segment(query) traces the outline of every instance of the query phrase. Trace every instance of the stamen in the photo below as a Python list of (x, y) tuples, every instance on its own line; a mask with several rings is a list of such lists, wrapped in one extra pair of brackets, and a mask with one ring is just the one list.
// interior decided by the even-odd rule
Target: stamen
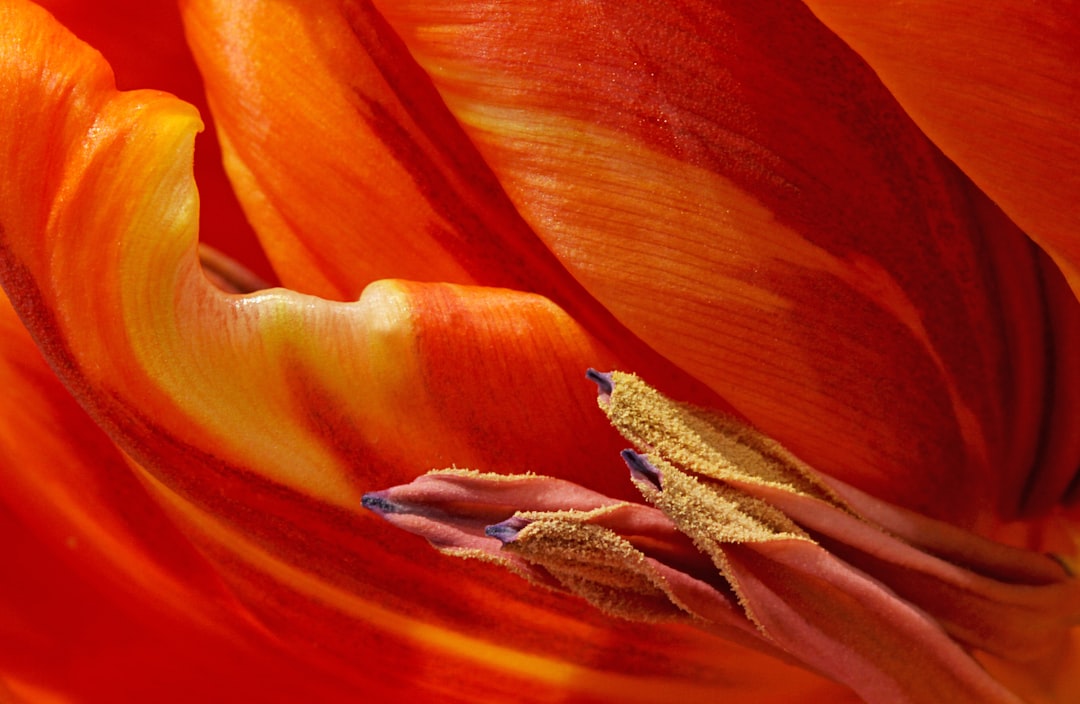
[(533, 475), (507, 476), (457, 470), (434, 471), (403, 486), (363, 496), (363, 505), (397, 526), (424, 537), (444, 553), (496, 562), (540, 586), (577, 594), (609, 614), (640, 621), (671, 620), (689, 622), (736, 641), (799, 662), (853, 688), (865, 701), (970, 701), (1003, 703), (1017, 701), (970, 656), (976, 650), (1007, 660), (1052, 662), (1080, 615), (1080, 580), (1071, 577), (1070, 561), (1003, 546), (875, 498), (811, 468), (774, 441), (738, 420), (672, 401), (633, 375), (589, 369), (586, 376), (598, 386), (600, 408), (634, 447), (620, 453), (648, 505), (620, 502), (564, 480)]
[(630, 470), (632, 479), (641, 482), (647, 482), (653, 486), (658, 490), (662, 490), (660, 470), (650, 463), (645, 455), (640, 454), (630, 449), (625, 449), (620, 453), (624, 461)]
[(485, 527), (485, 534), (490, 537), (496, 538), (501, 541), (504, 545), (513, 542), (517, 537), (520, 531), (527, 526), (530, 522), (522, 518), (516, 517), (511, 518), (499, 523)]
[(199, 243), (198, 252), (203, 271), (207, 278), (223, 290), (230, 293), (249, 293), (269, 288), (270, 284), (262, 279), (235, 260), (214, 248), (204, 243)]
[(606, 400), (610, 396), (614, 389), (612, 378), (610, 374), (599, 372), (593, 368), (589, 368), (586, 373), (586, 377), (597, 385), (599, 394), (602, 400)]
[(402, 512), (402, 507), (390, 500), (385, 494), (385, 492), (371, 492), (363, 495), (361, 499), (361, 505), (365, 508), (381, 515), (393, 514)]

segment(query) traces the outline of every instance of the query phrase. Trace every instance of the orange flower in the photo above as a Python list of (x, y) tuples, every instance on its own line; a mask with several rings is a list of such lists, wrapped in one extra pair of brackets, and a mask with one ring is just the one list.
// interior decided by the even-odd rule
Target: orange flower
[[(201, 103), (196, 63), (208, 100), (201, 112), (165, 92), (117, 90), (107, 61), (36, 4), (12, 0), (0, 7), (0, 276), (10, 304), (3, 307), (0, 510), (5, 576), (0, 582), (0, 700), (31, 701), (713, 701), (724, 694), (762, 703), (873, 699), (925, 701), (937, 691), (978, 701), (1071, 701), (1080, 692), (1076, 560), (1080, 390), (1080, 251), (1077, 247), (1077, 20), (1065, 7), (1014, 3), (998, 18), (946, 1), (864, 7), (842, 3), (484, 3), (182, 0), (177, 8), (145, 3), (49, 3), (56, 14), (112, 61), (122, 88), (164, 88)], [(684, 436), (632, 402), (620, 417), (628, 377), (600, 377), (605, 410), (644, 454), (627, 453), (635, 483), (618, 459), (622, 445), (581, 377), (586, 367), (631, 369), (671, 397), (735, 416), (784, 445), (781, 490), (740, 465), (717, 473), (679, 453)], [(568, 576), (567, 563), (671, 586), (621, 613), (658, 623), (613, 619), (560, 589), (596, 597)], [(555, 560), (550, 543), (515, 540), (565, 507), (602, 510), (570, 522), (599, 537)], [(557, 589), (541, 590), (486, 563), (445, 558), (375, 513), (447, 546), (482, 551)], [(728, 512), (724, 500), (771, 516), (730, 544), (715, 539), (755, 512)], [(418, 479), (429, 468), (452, 466), (553, 478), (502, 479), (453, 471)], [(203, 237), (284, 288), (270, 288), (197, 242)], [(211, 114), (240, 216), (209, 137), (194, 138)], [(648, 570), (628, 569), (620, 539), (646, 551)]]

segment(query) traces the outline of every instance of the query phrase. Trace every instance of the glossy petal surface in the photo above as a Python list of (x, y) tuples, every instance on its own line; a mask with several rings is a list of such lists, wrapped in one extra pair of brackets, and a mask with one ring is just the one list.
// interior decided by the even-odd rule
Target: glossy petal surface
[(1080, 99), (1080, 8), (1070, 0), (1047, 2), (998, 2), (988, 6), (953, 0), (863, 3), (840, 0), (807, 0), (807, 4), (819, 18), (864, 57), (909, 114), (940, 148), (954, 161), (1053, 257), (1066, 274), (1075, 294), (1080, 295), (1080, 211), (1076, 206), (1080, 193)]
[(529, 223), (591, 293), (646, 342), (720, 394), (755, 424), (817, 468), (919, 511), (973, 526), (987, 517), (987, 506), (1015, 513), (1015, 492), (1035, 464), (1044, 404), (1058, 380), (1048, 377), (1045, 317), (1034, 248), (917, 129), (866, 65), (799, 3), (622, 2), (469, 4), (419, 0), (377, 4), (426, 70)]

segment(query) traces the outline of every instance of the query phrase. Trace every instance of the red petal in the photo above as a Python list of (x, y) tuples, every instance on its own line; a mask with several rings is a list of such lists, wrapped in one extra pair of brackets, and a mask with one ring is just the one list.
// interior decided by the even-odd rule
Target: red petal
[(651, 346), (714, 388), (757, 425), (818, 468), (923, 512), (972, 525), (988, 520), (988, 506), (1010, 516), (1017, 509), (1016, 489), (1031, 470), (1043, 422), (1040, 411), (1056, 380), (1046, 376), (1046, 334), (1033, 248), (919, 132), (868, 68), (800, 4), (676, 3), (503, 3), (497, 8), (434, 1), (379, 4), (475, 142), (524, 216), (587, 288)]
[(866, 60), (915, 121), (929, 137), (1050, 254), (1065, 273), (1075, 294), (1080, 295), (1080, 214), (1077, 204), (1080, 194), (1080, 70), (1080, 16), (1073, 2), (998, 2), (990, 6), (954, 0), (864, 3), (851, 0), (807, 0), (808, 7)]

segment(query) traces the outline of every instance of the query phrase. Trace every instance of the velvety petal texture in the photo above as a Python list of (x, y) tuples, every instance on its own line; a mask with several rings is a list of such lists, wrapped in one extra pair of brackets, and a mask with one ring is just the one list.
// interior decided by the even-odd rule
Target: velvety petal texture
[[(988, 532), (988, 516), (1020, 514), (1017, 498), (1054, 434), (1075, 435), (1065, 410), (1053, 407), (1060, 388), (1073, 397), (1076, 380), (1058, 367), (1070, 365), (1046, 320), (1055, 272), (1044, 275), (1037, 248), (923, 135), (867, 65), (800, 3), (708, 2), (468, 3), (412, 0), (377, 4), (427, 72), (528, 222), (584, 285), (633, 331), (815, 467), (904, 506)], [(1069, 479), (1076, 473), (1077, 447), (1058, 460)]]
[(1065, 273), (1075, 295), (1080, 295), (1080, 210), (1080, 174), (1075, 166), (1080, 160), (1080, 10), (1073, 0), (1031, 3), (1016, 0), (985, 5), (952, 0), (864, 3), (847, 0), (806, 0), (813, 12), (863, 57), (924, 132), (1050, 254)]
[(229, 599), (291, 658), (376, 700), (504, 701), (508, 699), (646, 702), (675, 693), (683, 701), (712, 701), (718, 690), (743, 683), (763, 701), (812, 701), (831, 685), (799, 671), (774, 681), (772, 662), (685, 626), (654, 629), (615, 624), (563, 596), (534, 594), (512, 579), (495, 577), (481, 565), (447, 565), (424, 546), (359, 510), (364, 489), (410, 480), (420, 468), (457, 462), (482, 469), (504, 467), (580, 477), (595, 466), (595, 486), (617, 496), (615, 441), (605, 432), (580, 375), (587, 362), (614, 357), (550, 300), (535, 294), (469, 286), (382, 281), (369, 285), (356, 303), (334, 303), (279, 288), (239, 296), (212, 285), (201, 270), (196, 241), (198, 198), (192, 178), (192, 144), (201, 122), (192, 107), (158, 91), (117, 92), (103, 59), (29, 2), (0, 6), (0, 126), (0, 163), (0, 277), (13, 306), (61, 381), (120, 448), (145, 491), (196, 548)]

